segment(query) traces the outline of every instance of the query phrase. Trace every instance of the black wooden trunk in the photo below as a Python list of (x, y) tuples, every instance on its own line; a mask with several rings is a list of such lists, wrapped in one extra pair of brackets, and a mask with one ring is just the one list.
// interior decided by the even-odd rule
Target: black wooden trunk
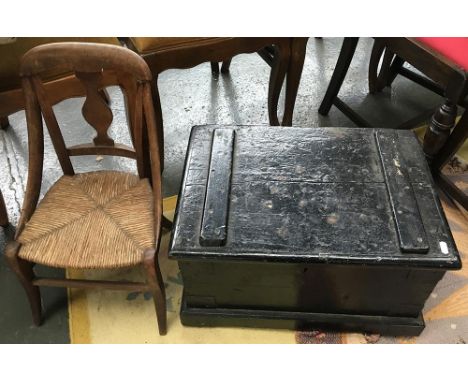
[(446, 270), (461, 268), (459, 256), (435, 191), (425, 159), (413, 132), (374, 129), (239, 127), (200, 126), (193, 128), (188, 151), (184, 179), (179, 199), (169, 257), (178, 260), (184, 283), (184, 292), (181, 316), (182, 324), (202, 326), (234, 325), (300, 328), (322, 327), (406, 335), (417, 334), (424, 328), (421, 311), (425, 301)]

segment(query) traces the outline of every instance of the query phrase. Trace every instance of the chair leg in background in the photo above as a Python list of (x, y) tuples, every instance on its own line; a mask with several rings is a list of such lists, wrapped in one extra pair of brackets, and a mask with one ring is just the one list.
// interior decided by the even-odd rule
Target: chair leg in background
[(219, 75), (219, 63), (217, 62), (210, 62), (211, 66), (211, 69), (212, 75), (217, 76)]
[(375, 39), (370, 58), (368, 72), (368, 81), (369, 93), (374, 94), (377, 90), (377, 84), (379, 75), (379, 71), (378, 69), (380, 60), (385, 49), (385, 47), (382, 41), (378, 39)]
[(271, 126), (278, 126), (280, 125), (278, 117), (278, 103), (280, 94), (288, 68), (290, 55), (290, 48), (289, 44), (285, 44), (281, 45), (275, 46), (275, 51), (273, 65), (271, 70), (268, 94), (268, 108), (269, 122)]
[(33, 270), (33, 264), (22, 259), (17, 256), (20, 246), (20, 244), (16, 242), (12, 242), (7, 245), (5, 252), (5, 257), (9, 266), (19, 279), (27, 295), (31, 308), (33, 319), (33, 323), (37, 326), (41, 325), (42, 317), (42, 312), (40, 290), (38, 286), (33, 285), (33, 281), (35, 277)]
[(221, 68), (221, 72), (222, 74), (226, 74), (229, 73), (231, 61), (233, 59), (229, 59), (224, 61), (223, 62)]
[(284, 115), (283, 114), (282, 126), (291, 126), (293, 117), (294, 108), (296, 100), (304, 63), (308, 38), (293, 38), (292, 41), (291, 52), (288, 70), (286, 80), (286, 91)]
[(394, 53), (386, 49), (384, 54), (380, 71), (378, 75), (375, 91), (377, 92), (381, 92), (385, 87), (391, 85), (388, 85), (390, 76), (391, 76), (391, 67), (392, 61), (395, 57)]
[(449, 136), (446, 142), (440, 150), (435, 156), (432, 163), (434, 169), (442, 169), (452, 157), (453, 157), (468, 138), (468, 111), (465, 110), (462, 116), (454, 128), (452, 132)]
[(149, 289), (153, 296), (158, 324), (159, 334), (164, 336), (167, 332), (167, 324), (166, 301), (164, 282), (160, 270), (157, 255), (154, 249), (145, 250), (143, 264)]
[(454, 103), (447, 99), (446, 99), (445, 103), (435, 112), (427, 129), (424, 137), (423, 148), (425, 154), (429, 161), (433, 161), (432, 160), (445, 144), (450, 134), (451, 130), (454, 126), (457, 113), (457, 107)]
[(356, 49), (359, 39), (354, 37), (348, 37), (343, 40), (342, 46), (337, 63), (325, 95), (319, 108), (319, 113), (322, 115), (327, 115), (340, 90), (341, 87), (348, 70)]
[(6, 117), (0, 117), (0, 127), (1, 129), (5, 129), (9, 127), (10, 125), (9, 121), (8, 116), (4, 116)]
[(400, 57), (399, 56), (395, 56), (391, 65), (389, 75), (387, 79), (386, 86), (391, 86), (393, 82), (397, 76), (405, 61)]

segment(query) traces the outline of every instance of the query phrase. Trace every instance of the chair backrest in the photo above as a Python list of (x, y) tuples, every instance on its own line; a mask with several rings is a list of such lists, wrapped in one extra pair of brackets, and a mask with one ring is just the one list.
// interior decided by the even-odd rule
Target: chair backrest
[[(136, 159), (139, 176), (143, 178), (149, 178), (156, 187), (156, 198), (161, 199), (160, 187), (161, 170), (159, 141), (161, 132), (157, 131), (151, 93), (151, 72), (143, 59), (131, 50), (113, 45), (90, 43), (68, 43), (47, 44), (35, 47), (26, 53), (22, 58), (20, 72), (25, 100), (25, 107), (28, 130), (29, 154), (29, 166), (28, 181), (22, 213), (18, 230), (28, 221), (38, 201), (42, 179), (44, 152), (44, 142), (42, 116), (45, 121), (60, 164), (65, 175), (75, 175), (70, 157), (80, 155), (114, 155)], [(87, 93), (82, 109), (83, 118), (97, 131), (93, 142), (67, 147), (45, 88), (41, 80), (49, 71), (58, 69), (75, 74), (75, 81), (81, 83)], [(120, 86), (126, 100), (128, 121), (133, 147), (116, 143), (107, 134), (114, 115), (100, 92), (106, 87), (115, 85)]]

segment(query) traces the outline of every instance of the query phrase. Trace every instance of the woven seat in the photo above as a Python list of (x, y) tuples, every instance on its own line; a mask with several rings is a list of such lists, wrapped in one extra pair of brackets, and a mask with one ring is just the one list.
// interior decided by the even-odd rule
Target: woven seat
[(152, 192), (148, 179), (139, 179), (137, 175), (113, 171), (100, 171), (70, 176), (63, 176), (52, 186), (38, 206), (32, 217), (17, 240), (22, 244), (18, 256), (26, 260), (57, 267), (70, 268), (99, 268), (120, 267), (141, 264), (144, 249), (154, 248), (154, 210)]

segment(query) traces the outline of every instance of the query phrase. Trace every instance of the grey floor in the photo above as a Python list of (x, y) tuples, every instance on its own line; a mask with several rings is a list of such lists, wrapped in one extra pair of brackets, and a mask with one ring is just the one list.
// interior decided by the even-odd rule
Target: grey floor
[[(208, 62), (189, 70), (168, 70), (160, 76), (159, 82), (165, 129), (165, 156), (164, 195), (172, 195), (178, 192), (189, 133), (192, 126), (203, 124), (268, 124), (266, 101), (269, 67), (255, 54), (237, 56), (232, 61), (230, 74), (213, 78)], [(45, 321), (40, 328), (33, 327), (26, 297), (17, 280), (5, 264), (3, 257), (5, 241), (13, 235), (24, 193), (27, 171), (27, 138), (24, 111), (10, 116), (11, 128), (0, 132), (0, 187), (5, 198), (12, 225), (4, 231), (0, 228), (0, 343), (69, 343), (66, 296), (66, 291), (61, 289), (42, 288)], [(397, 78), (393, 86), (376, 95), (369, 95), (367, 91), (367, 72), (372, 40), (364, 37), (359, 43), (356, 54), (342, 89), (340, 96), (374, 125), (384, 127), (393, 127), (441, 103), (440, 97), (403, 78)], [(331, 76), (341, 46), (342, 38), (309, 39), (303, 74), (296, 105), (293, 124), (299, 126), (333, 126), (344, 127), (353, 125), (343, 114), (333, 107), (327, 117), (320, 116), (317, 111)], [(72, 143), (90, 141), (93, 135), (92, 128), (81, 126), (86, 125), (80, 113), (83, 99), (66, 100), (55, 107), (66, 141)], [(114, 115), (112, 134), (116, 141), (129, 142), (121, 93), (117, 88), (110, 88)], [(74, 161), (77, 171), (111, 168), (135, 169), (130, 160), (90, 157)], [(57, 160), (47, 136), (43, 190), (47, 189), (61, 174)], [(60, 271), (39, 268), (39, 273), (57, 275)]]

